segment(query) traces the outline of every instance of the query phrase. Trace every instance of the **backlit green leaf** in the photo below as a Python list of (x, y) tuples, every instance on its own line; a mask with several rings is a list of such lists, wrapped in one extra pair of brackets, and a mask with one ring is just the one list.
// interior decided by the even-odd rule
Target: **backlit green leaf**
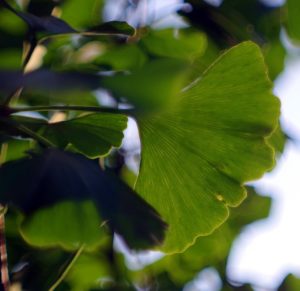
[(73, 0), (71, 1), (64, 1), (60, 7), (62, 11), (62, 19), (75, 27), (79, 27), (81, 28), (88, 27), (96, 23), (100, 20), (103, 3), (103, 0), (84, 0), (84, 10), (82, 7), (83, 2), (80, 0)]
[(179, 92), (183, 85), (186, 75), (186, 63), (182, 61), (170, 59), (163, 59), (147, 63), (146, 65), (141, 68), (133, 70), (130, 74), (119, 74), (112, 76), (102, 77), (102, 81), (101, 84), (106, 88), (112, 91), (117, 97), (125, 97), (130, 102), (137, 106), (137, 108), (147, 110), (155, 108), (156, 109), (172, 102), (172, 98)]
[(225, 264), (231, 248), (234, 241), (245, 226), (257, 220), (268, 217), (271, 204), (271, 199), (268, 197), (258, 195), (253, 188), (247, 187), (248, 195), (247, 199), (237, 208), (232, 209), (229, 219), (218, 229), (211, 235), (199, 238), (195, 244), (184, 252), (165, 257), (151, 265), (145, 268), (147, 272), (149, 269), (149, 274), (157, 274), (164, 271), (168, 272), (172, 281), (178, 284), (183, 285), (194, 278), (201, 270), (207, 267), (212, 267), (217, 268)]
[(181, 251), (193, 243), (198, 236), (208, 235), (225, 221), (229, 213), (229, 207), (238, 206), (246, 196), (246, 190), (241, 186), (244, 182), (260, 178), (265, 171), (271, 168), (274, 162), (274, 150), (266, 144), (265, 139), (276, 128), (279, 114), (279, 101), (271, 94), (271, 84), (266, 74), (266, 68), (259, 48), (251, 42), (246, 42), (233, 48), (220, 57), (200, 78), (178, 96), (177, 102), (170, 109), (147, 118), (138, 115), (137, 120), (139, 125), (142, 145), (142, 159), (139, 177), (136, 186), (137, 192), (158, 210), (170, 225), (169, 231), (162, 249), (168, 253)]
[(126, 45), (114, 48), (111, 48), (101, 56), (97, 58), (97, 64), (109, 66), (116, 70), (125, 70), (137, 68), (141, 67), (147, 61), (147, 57), (145, 53), (136, 45), (130, 45), (126, 44)]
[(105, 237), (105, 230), (101, 225), (102, 221), (95, 206), (91, 201), (80, 202), (72, 202), (62, 202), (45, 209), (38, 210), (30, 216), (25, 219), (21, 226), (21, 231), (22, 235), (27, 242), (36, 246), (43, 247), (48, 247), (60, 245), (63, 248), (71, 250), (77, 249), (84, 245), (89, 248), (97, 247)]
[(203, 54), (206, 48), (207, 43), (205, 34), (198, 32), (194, 31), (190, 31), (186, 29), (177, 30), (171, 29), (167, 29), (163, 30), (158, 30), (150, 31), (146, 37), (142, 39), (142, 43), (147, 49), (150, 53), (156, 55), (166, 57), (170, 57), (182, 59), (186, 59), (192, 61)]
[(300, 4), (298, 0), (287, 0), (286, 2), (286, 6), (287, 12), (286, 10), (287, 16), (287, 29), (290, 37), (294, 40), (298, 42), (300, 41), (300, 17), (299, 19), (300, 11)]

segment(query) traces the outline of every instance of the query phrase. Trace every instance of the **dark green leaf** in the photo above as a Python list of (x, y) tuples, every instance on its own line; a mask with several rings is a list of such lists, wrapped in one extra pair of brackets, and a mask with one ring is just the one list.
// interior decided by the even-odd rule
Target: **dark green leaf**
[(3, 153), (5, 161), (6, 162), (19, 159), (25, 156), (26, 156), (26, 152), (32, 148), (32, 144), (33, 144), (32, 140), (18, 139), (9, 139), (5, 142), (3, 142), (5, 148), (5, 153)]
[(77, 31), (72, 28), (65, 22), (64, 21), (53, 16), (46, 16), (42, 17), (36, 16), (32, 14), (23, 12), (22, 11), (18, 11), (8, 4), (5, 0), (1, 0), (0, 3), (6, 8), (18, 16), (25, 22), (26, 22), (30, 29), (34, 32), (41, 32), (46, 33), (51, 35), (54, 34), (61, 34), (74, 33)]
[(14, 117), (16, 121), (30, 128), (49, 140), (58, 147), (64, 148), (68, 145), (72, 145), (73, 149), (74, 149), (91, 158), (94, 158), (105, 155), (110, 151), (112, 147), (120, 147), (123, 137), (123, 132), (127, 125), (127, 118), (125, 115), (105, 113), (99, 114), (91, 114), (61, 122), (53, 123), (48, 123), (44, 120), (20, 117)]
[(23, 77), (21, 72), (19, 71), (0, 71), (0, 97), (3, 99), (8, 94), (12, 93), (17, 89), (23, 86)]
[[(156, 211), (150, 206), (135, 194), (133, 190), (111, 173), (102, 170), (97, 162), (86, 158), (80, 155), (62, 151), (55, 149), (48, 149), (41, 155), (36, 155), (16, 161), (4, 164), (0, 169), (0, 202), (5, 203), (12, 204), (16, 206), (28, 215), (33, 215), (39, 209), (51, 206), (59, 202), (72, 201), (83, 202), (87, 200), (93, 200), (103, 220), (107, 222), (112, 229), (121, 235), (129, 246), (136, 249), (145, 248), (161, 243), (163, 239), (166, 226)], [(48, 217), (50, 224), (53, 211), (63, 212), (59, 206), (57, 209), (48, 210), (49, 215), (42, 214), (43, 219)], [(74, 207), (70, 207), (70, 211), (74, 213)], [(95, 225), (99, 226), (99, 222), (95, 221)], [(26, 238), (30, 240), (27, 232)], [(37, 224), (37, 219), (32, 220)], [(60, 226), (64, 228), (65, 223)]]
[(71, 92), (87, 90), (94, 90), (100, 87), (100, 82), (101, 78), (94, 74), (75, 72), (57, 72), (41, 69), (42, 70), (37, 70), (24, 74), (20, 71), (0, 71), (0, 90), (2, 94), (6, 94), (14, 91), (20, 88), (24, 88), (25, 93), (36, 93), (45, 92), (49, 93), (54, 92)]
[[(114, 35), (123, 35), (125, 36), (132, 35), (136, 32), (131, 26), (124, 22), (118, 21), (113, 21), (101, 24), (88, 30), (80, 32), (71, 27), (70, 25), (61, 19), (58, 18), (51, 15), (49, 16), (37, 16), (30, 13), (26, 13), (15, 9), (11, 6), (4, 0), (1, 0), (0, 4), (21, 18), (25, 22), (26, 22), (29, 28), (29, 40), (32, 46), (36, 45), (36, 41), (41, 39), (43, 37), (62, 34), (66, 34), (81, 33), (87, 35), (101, 35), (105, 34)], [(37, 37), (36, 33), (42, 33), (42, 36)]]
[(119, 21), (111, 21), (109, 22), (103, 23), (88, 30), (83, 33), (85, 34), (89, 34), (93, 35), (94, 34), (98, 34), (119, 35), (130, 36), (134, 35), (135, 31), (136, 30), (125, 22)]

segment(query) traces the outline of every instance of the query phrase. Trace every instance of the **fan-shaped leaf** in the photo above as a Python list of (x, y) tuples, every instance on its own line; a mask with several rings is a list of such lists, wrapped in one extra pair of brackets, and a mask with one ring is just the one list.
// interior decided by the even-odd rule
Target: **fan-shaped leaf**
[(279, 112), (279, 102), (271, 93), (271, 84), (266, 75), (266, 68), (259, 48), (251, 42), (246, 42), (233, 48), (220, 57), (203, 76), (189, 87), (179, 96), (176, 104), (170, 109), (147, 118), (141, 116), (137, 117), (142, 143), (142, 159), (139, 177), (135, 190), (160, 212), (170, 225), (166, 240), (162, 249), (168, 253), (181, 251), (194, 242), (196, 237), (210, 234), (216, 228), (224, 222), (228, 216), (229, 211), (228, 207), (237, 206), (246, 196), (246, 191), (241, 185), (247, 181), (259, 178), (265, 171), (271, 168), (274, 162), (274, 151), (266, 144), (265, 139), (276, 128)]
[(43, 247), (55, 246), (59, 245), (66, 249), (72, 250), (77, 249), (84, 245), (89, 248), (92, 248), (100, 244), (106, 235), (105, 229), (101, 226), (102, 220), (99, 215), (95, 206), (91, 201), (77, 202), (68, 201), (55, 204), (45, 209), (40, 209), (25, 219), (21, 225), (21, 232), (26, 241), (36, 246)]
[(60, 122), (52, 123), (48, 123), (45, 120), (18, 116), (14, 117), (14, 121), (27, 127), (41, 135), (52, 143), (58, 147), (63, 149), (70, 145), (74, 149), (91, 158), (95, 158), (106, 154), (110, 151), (112, 147), (120, 147), (123, 137), (123, 132), (127, 125), (127, 116), (119, 114), (102, 113), (100, 114), (90, 114), (80, 117)]

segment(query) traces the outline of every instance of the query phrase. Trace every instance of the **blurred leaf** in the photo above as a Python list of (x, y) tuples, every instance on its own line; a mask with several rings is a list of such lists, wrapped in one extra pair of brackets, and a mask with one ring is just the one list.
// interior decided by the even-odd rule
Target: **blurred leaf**
[(8, 264), (12, 282), (20, 282), (22, 285), (22, 290), (48, 290), (58, 278), (60, 276), (63, 269), (73, 256), (74, 255), (61, 249), (50, 249), (34, 248), (26, 243), (22, 238), (19, 232), (19, 224), (22, 218), (21, 214), (9, 208), (5, 216), (5, 226), (6, 244), (8, 256)]
[(273, 80), (283, 71), (285, 63), (284, 64), (286, 53), (286, 52), (279, 38), (277, 41), (271, 42), (267, 44), (262, 47), (265, 58), (265, 60), (268, 66), (268, 70), (270, 75), (270, 78)]
[(38, 210), (24, 220), (21, 225), (21, 233), (24, 239), (29, 243), (35, 246), (42, 247), (47, 247), (60, 246), (68, 250), (75, 250), (84, 245), (88, 248), (93, 248), (99, 245), (105, 237), (106, 233), (101, 226), (101, 219), (94, 204), (90, 201), (80, 202), (61, 202), (45, 209)]
[(7, 95), (12, 93), (19, 88), (21, 88), (23, 84), (23, 77), (21, 72), (19, 71), (0, 71), (0, 100), (1, 100), (8, 96)]
[(93, 90), (99, 88), (100, 84), (100, 77), (93, 74), (77, 72), (57, 72), (46, 70), (41, 69), (41, 70), (32, 71), (24, 75), (23, 85), (27, 90), (35, 92), (41, 91), (55, 92), (68, 91), (89, 90)]
[(287, 140), (287, 136), (284, 132), (280, 124), (279, 123), (276, 129), (268, 139), (268, 143), (275, 149), (277, 156), (279, 156), (283, 153), (285, 145)]
[[(264, 197), (257, 194), (253, 188), (247, 187), (248, 196), (240, 207), (232, 209), (231, 214), (228, 220), (210, 236), (199, 238), (194, 245), (182, 253), (167, 256), (147, 267), (141, 272), (143, 274), (148, 273), (153, 275), (157, 275), (166, 272), (168, 273), (171, 281), (180, 286), (182, 286), (191, 280), (203, 269), (207, 267), (213, 267), (219, 269), (220, 266), (225, 267), (227, 257), (234, 241), (243, 228), (248, 224), (260, 219), (266, 218), (268, 216), (271, 204), (271, 199), (268, 197)], [(225, 274), (226, 270), (218, 270)]]
[(36, 70), (29, 73), (23, 75), (21, 71), (0, 71), (0, 92), (3, 94), (7, 94), (17, 90), (17, 89), (22, 88), (27, 91), (35, 93), (48, 91), (49, 92), (53, 92), (87, 90), (91, 90), (96, 89), (100, 86), (99, 83), (99, 77), (94, 75), (76, 72), (55, 72), (47, 70)]
[[(6, 44), (6, 43), (11, 41), (10, 38), (18, 36), (22, 33), (23, 36), (26, 31), (26, 25), (22, 19), (16, 15), (12, 14), (9, 10), (5, 9), (1, 9), (3, 8), (3, 1), (0, 1), (0, 26), (1, 31), (3, 30), (11, 33), (12, 34), (9, 39), (9, 37), (5, 37), (2, 40), (1, 36), (1, 40), (4, 42), (0, 44), (1, 47)], [(2, 32), (1, 35), (2, 36)]]
[(162, 30), (155, 30), (149, 31), (148, 35), (141, 40), (142, 43), (150, 53), (156, 55), (164, 57), (169, 57), (189, 60), (192, 61), (203, 54), (206, 48), (206, 37), (203, 33), (195, 31), (191, 31), (188, 29), (182, 29), (178, 30), (170, 29), (166, 29)]
[(7, 150), (6, 148), (5, 160), (6, 162), (19, 159), (25, 156), (26, 156), (26, 152), (32, 148), (32, 146), (33, 142), (31, 140), (17, 139), (10, 139), (4, 143), (6, 143)]
[[(35, 224), (39, 216), (51, 223), (53, 212), (62, 213), (62, 206), (58, 206), (49, 210), (45, 209), (40, 215), (34, 214), (37, 210), (51, 206), (58, 202), (73, 201), (81, 202), (92, 199), (99, 211), (103, 221), (107, 221), (109, 226), (123, 237), (130, 248), (139, 249), (155, 246), (163, 241), (166, 225), (156, 211), (139, 197), (134, 191), (110, 172), (102, 170), (96, 161), (90, 160), (80, 155), (53, 149), (44, 150), (43, 155), (36, 155), (13, 162), (5, 163), (0, 169), (0, 202), (4, 204), (12, 204), (16, 206), (28, 215), (38, 215), (32, 220)], [(61, 230), (55, 230), (57, 234), (62, 234), (66, 221), (60, 225)], [(27, 231), (26, 240), (31, 241)], [(40, 224), (35, 231), (40, 233)], [(74, 208), (72, 207), (68, 210), (73, 213)], [(30, 229), (28, 221), (25, 228)], [(99, 222), (95, 221), (95, 226), (99, 226)], [(53, 236), (50, 243), (53, 244)], [(62, 244), (66, 242), (56, 242)], [(43, 226), (47, 228), (47, 224)]]
[(125, 22), (119, 21), (110, 21), (101, 24), (97, 26), (90, 28), (87, 32), (86, 30), (85, 34), (91, 34), (91, 35), (95, 34), (99, 34), (118, 35), (125, 35), (130, 36), (134, 35), (135, 31), (135, 29), (131, 26)]
[(51, 15), (52, 12), (53, 14), (53, 10), (61, 3), (59, 2), (64, 2), (64, 0), (63, 1), (49, 0), (30, 0), (30, 2), (28, 3), (21, 3), (20, 6), (24, 8), (26, 7), (26, 10), (30, 13), (39, 16), (46, 16)]
[[(53, 16), (37, 16), (30, 13), (26, 13), (21, 11), (18, 11), (8, 4), (5, 0), (1, 0), (0, 3), (6, 8), (21, 18), (25, 22), (26, 22), (30, 29), (32, 34), (39, 33), (46, 33), (45, 37), (46, 36), (61, 34), (80, 33), (79, 31), (72, 28), (68, 23), (63, 20)], [(133, 35), (135, 31), (134, 28), (129, 25), (125, 22), (119, 21), (110, 21), (99, 25), (82, 32), (81, 33), (94, 35), (96, 34), (127, 35)]]
[(283, 69), (286, 52), (284, 47), (280, 39), (280, 34), (282, 27), (282, 11), (280, 7), (272, 7), (263, 1), (255, 0), (229, 0), (223, 1), (217, 8), (202, 0), (185, 0), (193, 6), (192, 12), (181, 12), (188, 21), (191, 22), (194, 28), (198, 27), (201, 31), (206, 33), (209, 40), (217, 45), (221, 50), (237, 44), (242, 41), (251, 40), (260, 45), (266, 58), (266, 62), (268, 65), (271, 79), (273, 80)]
[(107, 65), (111, 67), (116, 70), (127, 70), (132, 69), (139, 68), (143, 66), (147, 60), (147, 56), (145, 54), (138, 46), (131, 44), (127, 44), (125, 45), (110, 49), (102, 55), (97, 58), (97, 64), (102, 65)]
[(141, 68), (133, 70), (131, 74), (117, 74), (113, 76), (102, 77), (102, 85), (118, 97), (125, 97), (130, 102), (137, 106), (138, 109), (146, 110), (157, 109), (173, 102), (172, 98), (178, 94), (182, 87), (185, 79), (187, 66), (185, 62), (169, 59), (163, 59), (147, 63), (146, 65)]
[(21, 266), (23, 263), (23, 271), (18, 274), (19, 278), (22, 283), (22, 290), (50, 290), (50, 288), (59, 277), (62, 271), (70, 261), (72, 258), (72, 254), (66, 252), (60, 249), (27, 249), (23, 250), (26, 251), (25, 256), (21, 257), (20, 264)]
[(100, 76), (95, 74), (72, 71), (68, 72), (56, 72), (43, 69), (30, 72), (23, 75), (17, 71), (0, 71), (0, 77), (4, 76), (0, 83), (0, 92), (7, 93), (22, 87), (24, 88), (24, 94), (51, 93), (69, 93), (79, 91), (88, 91), (95, 90), (101, 87), (111, 90), (117, 97), (125, 97), (140, 109), (144, 109), (148, 110), (171, 103), (173, 96), (177, 94), (183, 86), (186, 77), (187, 67), (186, 63), (178, 60), (166, 59), (149, 62), (141, 68), (133, 70), (131, 74), (125, 74), (121, 73), (111, 76)]
[(66, 276), (66, 280), (71, 286), (73, 291), (91, 290), (90, 288), (99, 286), (101, 279), (105, 280), (109, 279), (110, 275), (110, 267), (109, 263), (105, 257), (101, 256), (98, 252), (97, 254), (84, 254), (80, 256), (80, 257), (70, 271), (67, 277)]
[(300, 13), (300, 5), (299, 1), (295, 0), (287, 0), (286, 3), (287, 22), (286, 24), (287, 26), (287, 30), (290, 37), (294, 40), (298, 42), (300, 41), (300, 21), (299, 17)]
[(75, 27), (84, 28), (89, 27), (95, 23), (98, 23), (101, 19), (102, 5), (103, 7), (104, 1), (102, 0), (84, 0), (84, 10), (83, 7), (83, 2), (80, 0), (68, 0), (63, 2), (60, 6), (62, 13), (62, 19), (68, 23), (72, 24)]
[(20, 69), (21, 65), (21, 54), (19, 50), (15, 49), (8, 49), (6, 50), (1, 50), (0, 55), (1, 62), (0, 65), (0, 69), (3, 70), (9, 70)]
[(62, 20), (50, 15), (51, 16), (44, 16), (42, 17), (34, 15), (33, 14), (20, 11), (17, 10), (8, 4), (5, 0), (1, 0), (0, 3), (1, 5), (9, 10), (13, 13), (20, 17), (29, 27), (32, 31), (36, 33), (39, 32), (44, 32), (51, 35), (54, 34), (59, 34), (72, 33), (77, 32), (72, 28), (67, 24), (67, 23)]
[(278, 291), (295, 291), (299, 290), (300, 286), (300, 279), (294, 275), (292, 274), (288, 274), (290, 275), (287, 275), (281, 284), (278, 288)]
[(142, 159), (139, 177), (136, 186), (136, 191), (162, 214), (170, 226), (165, 242), (162, 248), (165, 252), (170, 253), (181, 251), (194, 243), (197, 237), (207, 235), (222, 224), (228, 217), (229, 207), (238, 206), (245, 197), (245, 190), (240, 184), (261, 177), (264, 172), (271, 168), (274, 162), (274, 156), (273, 149), (266, 144), (265, 139), (276, 127), (279, 114), (279, 101), (271, 93), (271, 84), (266, 75), (265, 65), (259, 48), (252, 43), (246, 42), (228, 51), (217, 60), (202, 77), (195, 82), (182, 93), (172, 107), (167, 111), (147, 117), (137, 116), (140, 131), (142, 147)]

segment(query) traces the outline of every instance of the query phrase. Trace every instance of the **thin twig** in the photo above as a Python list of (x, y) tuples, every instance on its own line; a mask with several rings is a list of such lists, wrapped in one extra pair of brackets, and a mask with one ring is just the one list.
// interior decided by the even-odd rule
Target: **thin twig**
[[(8, 291), (10, 286), (9, 272), (8, 268), (7, 253), (6, 245), (5, 232), (5, 214), (7, 209), (6, 206), (4, 206), (0, 204), (0, 254), (1, 272), (0, 270), (1, 276), (1, 280), (2, 286), (4, 291)], [(7, 144), (3, 143), (1, 147), (0, 160), (0, 166), (5, 162), (7, 151)]]
[(77, 251), (71, 261), (67, 266), (58, 279), (50, 288), (49, 291), (54, 291), (62, 282), (66, 277), (68, 274), (70, 270), (74, 265), (77, 260), (83, 251), (85, 246), (86, 245), (82, 245)]
[(1, 206), (0, 213), (1, 211), (0, 218), (0, 248), (1, 268), (1, 281), (4, 291), (8, 291), (9, 289), (10, 284), (8, 267), (7, 254), (6, 244), (5, 233), (5, 216), (6, 208), (1, 205), (0, 208)]
[(52, 147), (50, 148), (57, 147), (52, 142), (40, 135), (33, 131), (27, 127), (23, 125), (19, 124), (15, 123), (17, 124), (14, 124), (14, 127), (20, 131), (28, 135), (34, 139), (39, 142), (43, 145), (47, 147)]
[(23, 133), (27, 134), (30, 137), (34, 139), (44, 146), (48, 148), (49, 146), (50, 148), (57, 147), (51, 141), (45, 138), (37, 133), (33, 131), (29, 128), (21, 124), (20, 124), (13, 120), (5, 119), (0, 121), (2, 121), (2, 122), (7, 124), (7, 125), (11, 126), (16, 129)]
[(14, 107), (9, 110), (13, 113), (21, 112), (46, 111), (80, 111), (91, 112), (116, 113), (123, 114), (121, 113), (129, 114), (133, 112), (133, 110), (131, 109), (124, 109), (108, 108), (104, 107), (88, 106), (79, 106), (73, 105), (67, 106), (41, 106), (21, 107)]

